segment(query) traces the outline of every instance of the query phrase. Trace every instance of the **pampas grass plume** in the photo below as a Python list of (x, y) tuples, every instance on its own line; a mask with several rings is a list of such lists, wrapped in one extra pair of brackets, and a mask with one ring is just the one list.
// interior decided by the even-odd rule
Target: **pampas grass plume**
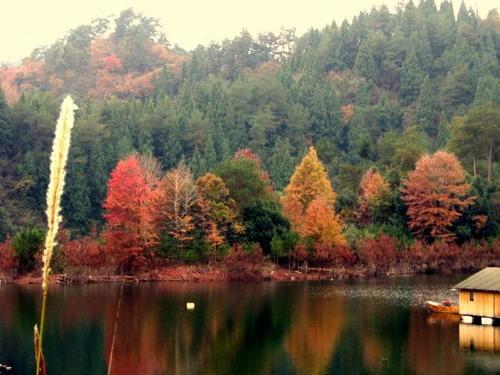
[(55, 133), (50, 162), (50, 175), (49, 184), (47, 192), (47, 232), (45, 240), (43, 256), (42, 285), (42, 304), (39, 335), (35, 325), (36, 374), (39, 375), (45, 374), (45, 362), (43, 359), (43, 352), (42, 348), (49, 275), (50, 273), (50, 264), (56, 237), (62, 218), (60, 214), (61, 208), (61, 199), (63, 194), (66, 171), (66, 165), (69, 151), (71, 131), (74, 121), (74, 112), (77, 108), (70, 96), (67, 96), (62, 103), (59, 118), (56, 125)]
[(43, 257), (42, 289), (46, 291), (48, 283), (48, 278), (50, 271), (50, 263), (55, 244), (55, 240), (62, 218), (60, 214), (61, 207), (60, 205), (64, 187), (66, 171), (66, 164), (69, 151), (71, 130), (74, 123), (74, 112), (77, 108), (70, 96), (67, 96), (62, 103), (60, 115), (56, 125), (55, 134), (52, 150), (50, 164), (50, 175), (49, 184), (47, 192), (47, 209), (46, 213), (48, 222)]

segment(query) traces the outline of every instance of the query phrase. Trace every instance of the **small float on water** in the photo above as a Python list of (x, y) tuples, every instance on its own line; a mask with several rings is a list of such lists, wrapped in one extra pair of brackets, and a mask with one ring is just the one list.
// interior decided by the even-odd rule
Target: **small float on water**
[(450, 314), (457, 314), (459, 313), (459, 309), (458, 305), (455, 304), (448, 300), (446, 300), (439, 303), (440, 302), (430, 301), (426, 301), (426, 306), (430, 311), (435, 313)]

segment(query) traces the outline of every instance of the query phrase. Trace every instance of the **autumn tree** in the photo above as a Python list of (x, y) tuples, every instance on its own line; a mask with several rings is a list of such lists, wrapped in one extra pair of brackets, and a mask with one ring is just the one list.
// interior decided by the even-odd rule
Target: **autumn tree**
[(361, 181), (360, 186), (361, 193), (360, 197), (359, 208), (357, 213), (358, 219), (361, 223), (365, 223), (371, 219), (373, 215), (380, 207), (384, 202), (385, 198), (387, 198), (389, 191), (389, 185), (382, 175), (377, 171), (373, 169), (369, 169), (364, 175)]
[(209, 239), (211, 243), (210, 238), (216, 238), (218, 232), (222, 237), (222, 242), (224, 242), (223, 237), (227, 235), (231, 237), (233, 233), (240, 233), (243, 231), (242, 224), (239, 223), (236, 204), (224, 182), (219, 176), (208, 173), (196, 180), (197, 191), (200, 199), (204, 200), (208, 210), (207, 220), (210, 222)]
[(170, 236), (176, 240), (180, 247), (185, 248), (189, 242), (193, 239), (193, 232), (198, 224), (200, 224), (201, 212), (196, 184), (190, 171), (187, 165), (181, 162), (179, 166), (166, 174), (161, 180), (159, 187), (159, 202), (158, 206), (159, 222), (160, 231)]
[(402, 198), (407, 206), (407, 213), (409, 217), (409, 227), (418, 237), (426, 239), (442, 239), (448, 241), (453, 239), (454, 235), (450, 230), (451, 226), (462, 214), (463, 210), (473, 203), (474, 197), (468, 196), (469, 184), (465, 183), (465, 172), (455, 155), (443, 151), (439, 151), (432, 155), (425, 155), (417, 162), (415, 170), (411, 172), (403, 183)]
[(313, 147), (310, 147), (308, 154), (304, 157), (300, 164), (296, 167), (289, 184), (285, 189), (282, 203), (286, 217), (291, 221), (293, 229), (304, 239), (311, 237), (316, 241), (326, 242), (330, 245), (335, 245), (344, 243), (344, 239), (341, 233), (342, 225), (340, 221), (335, 214), (333, 207), (335, 200), (335, 193), (328, 178), (325, 168), (318, 158), (316, 151)]
[(324, 198), (320, 197), (314, 199), (307, 208), (304, 217), (303, 228), (301, 234), (305, 237), (312, 238), (316, 243), (332, 245), (341, 245), (345, 244), (345, 240), (340, 233), (342, 228), (340, 220), (336, 215), (332, 206), (333, 205), (328, 204)]
[(133, 268), (135, 260), (140, 261), (144, 252), (153, 248), (158, 242), (158, 235), (155, 225), (155, 220), (158, 178), (154, 176), (147, 163), (137, 155), (132, 155), (120, 161), (112, 172), (108, 184), (107, 196), (104, 202), (106, 225), (104, 236), (107, 250), (117, 264)]

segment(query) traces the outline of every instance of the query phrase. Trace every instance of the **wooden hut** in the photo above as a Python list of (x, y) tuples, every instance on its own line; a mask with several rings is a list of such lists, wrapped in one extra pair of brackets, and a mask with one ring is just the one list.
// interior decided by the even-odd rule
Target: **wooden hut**
[(459, 312), (461, 316), (476, 317), (481, 317), (483, 323), (492, 322), (493, 319), (500, 319), (500, 267), (487, 267), (461, 282), (453, 287), (459, 291)]

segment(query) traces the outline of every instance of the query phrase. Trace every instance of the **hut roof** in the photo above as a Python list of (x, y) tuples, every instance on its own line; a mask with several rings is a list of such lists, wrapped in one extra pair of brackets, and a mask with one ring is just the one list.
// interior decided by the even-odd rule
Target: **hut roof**
[(462, 290), (474, 290), (489, 291), (500, 292), (500, 267), (487, 267), (454, 286), (455, 289)]

